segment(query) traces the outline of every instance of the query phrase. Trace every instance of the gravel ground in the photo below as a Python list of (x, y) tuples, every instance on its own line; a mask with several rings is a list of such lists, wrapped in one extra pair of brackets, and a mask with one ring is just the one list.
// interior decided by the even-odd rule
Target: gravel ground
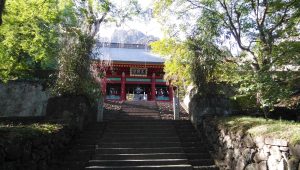
[(117, 112), (121, 111), (121, 106), (123, 102), (121, 101), (107, 101), (104, 103), (104, 107), (105, 111), (112, 112)]
[[(173, 104), (169, 102), (156, 102), (157, 104), (158, 109), (160, 113), (160, 116), (162, 120), (173, 120)], [(116, 114), (121, 112), (122, 108), (123, 101), (106, 101), (104, 104), (104, 106), (105, 112), (109, 114), (109, 113)], [(189, 115), (181, 106), (179, 116), (181, 120), (189, 120)]]
[[(169, 102), (157, 102), (157, 105), (160, 112), (161, 119), (166, 120), (172, 120), (174, 116), (173, 115), (173, 104)], [(180, 111), (179, 116), (181, 120), (189, 120), (189, 114), (181, 107), (180, 106)]]

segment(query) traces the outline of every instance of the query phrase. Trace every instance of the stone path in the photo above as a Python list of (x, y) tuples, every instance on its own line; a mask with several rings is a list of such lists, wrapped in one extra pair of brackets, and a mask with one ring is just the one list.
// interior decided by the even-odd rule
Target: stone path
[(125, 102), (120, 104), (118, 103), (114, 103), (114, 105), (118, 106), (118, 104), (120, 108), (117, 110), (109, 110), (111, 111), (105, 113), (104, 116), (104, 120), (137, 120), (141, 119), (146, 120), (151, 120), (155, 119), (156, 120), (160, 119), (160, 114), (157, 107), (156, 102), (152, 101), (146, 101), (148, 102), (142, 101), (127, 101)]
[(94, 125), (81, 136), (76, 146), (66, 158), (60, 169), (102, 169), (109, 170), (107, 169), (137, 170), (141, 169), (145, 170), (152, 169), (181, 170), (190, 170), (194, 169), (209, 170), (218, 170), (211, 158), (204, 143), (198, 136), (196, 131), (189, 120), (181, 120), (177, 121), (167, 120), (160, 120), (159, 112), (155, 103), (149, 102), (126, 102), (122, 104), (122, 110), (116, 115), (105, 116), (107, 123)]

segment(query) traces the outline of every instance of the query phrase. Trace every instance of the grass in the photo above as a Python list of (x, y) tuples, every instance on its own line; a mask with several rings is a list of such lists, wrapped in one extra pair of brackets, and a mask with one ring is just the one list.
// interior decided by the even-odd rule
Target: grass
[(218, 119), (218, 124), (234, 132), (243, 131), (250, 134), (254, 136), (260, 136), (273, 138), (280, 139), (285, 139), (292, 144), (300, 144), (300, 123), (291, 121), (281, 120), (267, 120), (263, 118), (257, 118), (246, 116), (234, 116), (230, 117), (225, 117)]
[(37, 123), (26, 125), (19, 124), (19, 125), (8, 124), (0, 123), (0, 136), (5, 137), (31, 137), (36, 136), (49, 134), (57, 132), (63, 128), (63, 125), (58, 124), (42, 123)]

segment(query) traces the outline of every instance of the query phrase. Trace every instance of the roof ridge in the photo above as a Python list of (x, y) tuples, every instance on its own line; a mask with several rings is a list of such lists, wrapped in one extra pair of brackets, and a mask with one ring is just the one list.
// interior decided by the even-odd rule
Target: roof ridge
[(128, 43), (123, 43), (107, 42), (98, 42), (98, 46), (99, 45), (103, 47), (114, 48), (119, 48), (134, 49), (150, 49), (150, 46), (148, 44), (144, 44)]

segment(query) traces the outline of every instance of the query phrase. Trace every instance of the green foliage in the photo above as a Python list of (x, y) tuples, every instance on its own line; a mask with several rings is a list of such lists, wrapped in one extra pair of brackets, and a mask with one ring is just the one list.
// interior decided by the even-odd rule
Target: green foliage
[(192, 53), (193, 51), (192, 64), (192, 76), (194, 84), (200, 89), (201, 93), (209, 93), (213, 94), (218, 92), (216, 88), (217, 81), (218, 81), (216, 77), (216, 69), (221, 62), (221, 59), (224, 58), (225, 52), (226, 51), (222, 51), (215, 45), (213, 43), (206, 40), (202, 39), (202, 37), (194, 37), (193, 39), (189, 39), (188, 42), (189, 49)]
[(234, 109), (243, 110), (251, 110), (256, 109), (257, 105), (256, 104), (256, 98), (255, 96), (243, 95), (237, 95), (235, 96), (230, 98), (232, 106)]
[[(155, 42), (151, 44), (152, 51), (166, 57), (167, 59), (165, 63), (165, 79), (172, 82), (172, 84), (179, 87), (183, 90), (192, 83), (197, 86), (201, 93), (204, 94), (217, 92), (215, 88), (217, 83), (217, 69), (222, 62), (221, 59), (227, 53), (224, 51), (222, 51), (216, 46), (212, 43), (204, 40), (200, 37), (193, 37), (181, 43), (177, 42), (173, 39), (165, 39)], [(212, 88), (212, 84), (215, 84)]]
[(3, 21), (2, 20), (2, 15), (4, 10), (5, 4), (5, 0), (0, 0), (0, 26), (1, 26)]
[(179, 43), (177, 42), (173, 39), (162, 39), (162, 40), (151, 43), (151, 48), (154, 53), (157, 53), (163, 56), (166, 56), (167, 59), (165, 63), (165, 79), (168, 81), (172, 81), (172, 84), (179, 87), (183, 87), (180, 89), (184, 90), (184, 86), (185, 87), (191, 83), (191, 54), (187, 47), (185, 43)]
[(102, 73), (97, 74), (97, 70), (92, 65), (92, 53), (95, 41), (94, 39), (99, 31), (100, 25), (105, 22), (111, 17), (115, 19), (120, 19), (123, 21), (131, 17), (135, 14), (135, 9), (139, 8), (135, 0), (125, 1), (129, 4), (124, 9), (117, 6), (109, 0), (98, 1), (94, 0), (83, 1), (71, 0), (65, 3), (61, 3), (63, 8), (62, 13), (64, 17), (61, 27), (61, 48), (58, 55), (58, 71), (57, 80), (53, 89), (54, 94), (59, 95), (83, 95), (87, 96), (92, 104), (97, 104), (101, 96), (99, 79), (98, 75)]
[(51, 0), (47, 1), (39, 0), (11, 0), (6, 2), (5, 13), (3, 16), (4, 23), (0, 28), (0, 73), (1, 79), (5, 80), (17, 78), (19, 77), (10, 77), (10, 73), (15, 70), (43, 69), (48, 68), (52, 68), (56, 65), (56, 60), (55, 58), (58, 52), (58, 33), (57, 24), (59, 21), (59, 11), (57, 8), (57, 0)]
[[(168, 30), (171, 36), (184, 34), (192, 39), (187, 38), (187, 42), (191, 42), (189, 46), (189, 50), (194, 53), (191, 75), (195, 84), (206, 91), (211, 84), (207, 82), (214, 82), (214, 84), (225, 83), (237, 88), (236, 95), (255, 96), (258, 106), (266, 113), (274, 107), (276, 103), (285, 99), (291, 94), (291, 82), (295, 80), (295, 76), (286, 76), (290, 74), (283, 74), (282, 71), (287, 65), (299, 65), (299, 47), (300, 43), (299, 39), (300, 1), (294, 0), (283, 1), (281, 0), (272, 0), (261, 3), (245, 0), (233, 1), (189, 0), (191, 1), (177, 0), (170, 1), (162, 0), (156, 0), (156, 13), (164, 25), (174, 25)], [(177, 20), (172, 19), (175, 15)], [(194, 20), (198, 22), (191, 22)]]
[(50, 134), (55, 133), (59, 131), (63, 128), (63, 125), (59, 124), (41, 123), (42, 124), (34, 123), (36, 124), (22, 125), (23, 124), (18, 125), (4, 124), (0, 124), (0, 129), (1, 135), (9, 135), (13, 137), (22, 137), (20, 138), (29, 137), (34, 137), (46, 134)]
[(94, 78), (91, 74), (90, 70), (91, 64), (90, 56), (94, 43), (94, 39), (88, 35), (76, 34), (65, 34), (62, 44), (64, 45), (60, 52), (58, 58), (59, 67), (58, 74), (56, 82), (54, 89), (55, 94), (60, 95), (84, 95), (90, 98), (92, 102), (99, 98), (101, 94), (100, 90), (98, 90), (100, 85), (95, 82)]

